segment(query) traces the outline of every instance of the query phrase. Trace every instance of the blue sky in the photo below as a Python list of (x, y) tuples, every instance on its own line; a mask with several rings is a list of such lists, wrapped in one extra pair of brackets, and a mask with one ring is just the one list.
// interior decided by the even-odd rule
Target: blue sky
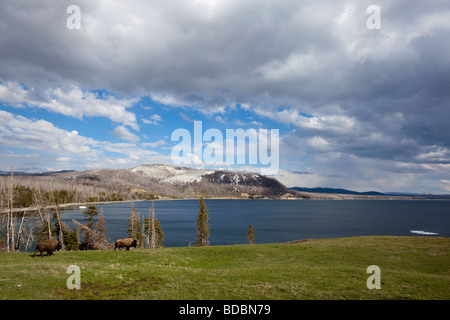
[[(247, 106), (238, 105), (228, 106), (227, 111), (216, 113), (206, 113), (198, 109), (192, 109), (185, 107), (175, 107), (154, 101), (148, 96), (143, 96), (131, 103), (126, 102), (128, 108), (121, 108), (121, 112), (126, 113), (134, 119), (126, 125), (118, 119), (111, 120), (107, 113), (102, 116), (87, 116), (83, 114), (75, 116), (63, 106), (53, 106), (49, 108), (43, 103), (24, 103), (18, 104), (4, 103), (0, 104), (2, 110), (18, 120), (23, 119), (33, 122), (42, 121), (51, 126), (68, 134), (73, 132), (78, 136), (90, 139), (88, 143), (81, 143), (79, 147), (88, 146), (89, 151), (97, 152), (93, 162), (86, 161), (82, 151), (74, 150), (62, 150), (49, 152), (40, 146), (41, 142), (30, 139), (30, 144), (36, 143), (34, 147), (20, 142), (7, 146), (7, 157), (15, 158), (19, 155), (28, 155), (30, 150), (37, 150), (42, 159), (37, 167), (34, 159), (28, 162), (26, 158), (16, 163), (16, 170), (29, 172), (95, 168), (130, 168), (139, 164), (160, 162), (172, 164), (171, 151), (182, 140), (172, 140), (172, 133), (177, 129), (187, 129), (191, 135), (190, 145), (194, 146), (194, 121), (201, 121), (203, 133), (209, 129), (218, 129), (226, 139), (226, 129), (234, 130), (239, 129), (247, 130), (278, 129), (282, 134), (291, 130), (288, 125), (281, 126), (276, 122), (257, 115)], [(85, 95), (94, 94), (95, 98), (93, 105), (97, 102), (106, 102), (120, 105), (121, 100), (131, 100), (126, 98), (122, 98), (111, 92), (104, 90), (81, 90)], [(260, 164), (252, 167), (247, 160), (243, 166), (225, 164), (219, 164), (214, 167), (228, 169), (232, 168), (257, 171)], [(25, 84), (20, 84), (19, 90), (26, 92), (32, 90)], [(66, 99), (56, 95), (51, 95), (50, 99), (56, 101)], [(26, 123), (22, 128), (13, 130), (22, 133), (26, 130)], [(40, 139), (45, 137), (38, 137), (39, 133), (34, 132), (34, 137)], [(101, 161), (102, 157), (109, 160), (108, 164)], [(4, 87), (8, 87), (8, 83), (0, 83)], [(204, 148), (210, 143), (204, 141)], [(84, 103), (85, 98), (81, 98), (80, 103)], [(7, 163), (3, 164), (5, 171)]]
[[(450, 193), (450, 89), (450, 9), (446, 0), (416, 1), (379, 1), (381, 29), (367, 28), (369, 1), (304, 1), (246, 0), (131, 1), (45, 0), (29, 2), (7, 0), (0, 3), (0, 149), (0, 170), (34, 171), (105, 168), (129, 168), (142, 163), (171, 163), (172, 132), (180, 127), (193, 131), (193, 121), (202, 121), (203, 129), (216, 128), (225, 134), (226, 129), (279, 129), (279, 169), (275, 177), (289, 186), (346, 188), (361, 191)], [(68, 8), (72, 4), (80, 7), (80, 29), (67, 29)], [(245, 170), (257, 169), (258, 165), (243, 164), (230, 167)]]

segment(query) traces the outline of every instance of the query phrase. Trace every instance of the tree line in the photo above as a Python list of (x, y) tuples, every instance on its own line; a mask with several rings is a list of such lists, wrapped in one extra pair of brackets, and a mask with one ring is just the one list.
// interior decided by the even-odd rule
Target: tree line
[[(48, 202), (53, 204), (53, 198), (59, 204), (99, 202), (119, 201), (150, 200), (159, 199), (159, 195), (151, 192), (143, 188), (138, 188), (126, 184), (123, 180), (118, 183), (114, 183), (114, 179), (108, 176), (102, 177), (102, 181), (93, 181), (91, 177), (78, 178), (77, 180), (70, 179), (64, 175), (32, 176), (14, 176), (12, 170), (10, 176), (0, 176), (0, 199), (3, 199), (5, 206), (8, 199), (12, 196), (14, 200), (13, 208), (27, 208), (35, 205), (35, 200), (34, 193), (40, 193), (43, 203)], [(13, 179), (13, 185), (10, 184)], [(0, 209), (6, 209), (4, 206)]]
[[(84, 218), (81, 222), (73, 219), (74, 226), (72, 230), (65, 222), (61, 221), (59, 206), (57, 204), (55, 209), (51, 215), (48, 211), (39, 208), (39, 217), (34, 226), (34, 230), (31, 236), (38, 242), (49, 239), (57, 239), (61, 245), (62, 250), (74, 251), (79, 250), (99, 250), (112, 249), (114, 245), (109, 239), (106, 220), (103, 213), (103, 207), (99, 213), (97, 206), (93, 205), (88, 206), (82, 213)], [(136, 211), (133, 201), (131, 204), (131, 210), (126, 232), (129, 237), (137, 240), (137, 247), (146, 248), (158, 248), (163, 247), (163, 243), (165, 236), (160, 223), (155, 216), (154, 201), (149, 209), (148, 217), (145, 217)], [(196, 220), (197, 234), (194, 246), (205, 246), (209, 245), (210, 228), (209, 225), (209, 213), (202, 196), (199, 201), (199, 207), (198, 216)], [(253, 244), (255, 241), (253, 226), (249, 225), (247, 236), (249, 243)], [(6, 251), (20, 251), (20, 246), (10, 246)], [(5, 245), (5, 239), (6, 235), (4, 232), (0, 242), (0, 247)], [(31, 242), (28, 238), (25, 250), (26, 251)], [(17, 231), (16, 235), (20, 235)]]
[[(63, 250), (86, 250), (109, 249), (113, 247), (113, 243), (110, 243), (107, 234), (107, 225), (102, 210), (99, 214), (96, 205), (89, 205), (83, 213), (84, 221), (80, 222), (73, 219), (74, 226), (72, 229), (60, 219), (60, 204), (72, 203), (77, 193), (72, 190), (55, 190), (51, 192), (37, 188), (14, 184), (14, 175), (12, 169), (8, 184), (3, 183), (0, 193), (0, 250), (11, 251), (28, 250), (34, 243), (48, 239), (56, 239), (60, 241)], [(159, 222), (155, 217), (155, 211), (153, 201), (147, 217), (136, 212), (132, 201), (130, 217), (128, 221), (127, 232), (128, 236), (137, 240), (138, 247), (151, 248), (163, 247), (164, 233)], [(209, 245), (210, 230), (208, 221), (209, 216), (204, 199), (201, 196), (197, 221), (197, 237), (194, 245), (199, 246)], [(247, 236), (249, 243), (254, 243), (254, 232), (251, 224)], [(30, 207), (34, 206), (37, 210), (29, 211), (16, 211), (16, 207)]]

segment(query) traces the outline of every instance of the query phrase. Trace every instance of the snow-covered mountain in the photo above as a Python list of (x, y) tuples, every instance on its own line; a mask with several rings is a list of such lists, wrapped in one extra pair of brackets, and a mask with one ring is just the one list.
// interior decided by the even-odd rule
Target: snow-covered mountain
[(239, 196), (244, 193), (251, 195), (261, 195), (267, 197), (280, 197), (293, 192), (275, 179), (259, 174), (228, 170), (219, 170), (203, 169), (180, 167), (164, 164), (153, 164), (151, 165), (140, 165), (131, 169), (131, 171), (149, 179), (157, 182), (162, 185), (170, 185), (191, 190), (197, 193), (204, 193), (213, 195), (234, 196)]
[(164, 164), (153, 164), (151, 165), (139, 165), (130, 169), (100, 169), (77, 171), (54, 172), (42, 174), (16, 175), (14, 182), (25, 186), (47, 191), (60, 190), (65, 190), (70, 194), (76, 195), (80, 202), (90, 199), (96, 200), (105, 199), (145, 199), (153, 197), (162, 197), (189, 198), (201, 196), (212, 197), (280, 198), (290, 194), (296, 196), (300, 195), (297, 191), (289, 189), (277, 180), (273, 178), (258, 174), (238, 171), (188, 168)]
[(152, 165), (140, 165), (131, 169), (132, 172), (138, 173), (146, 177), (157, 180), (162, 183), (168, 183), (178, 185), (193, 183), (197, 183), (202, 182), (203, 176), (214, 173), (214, 170), (208, 170), (196, 169), (181, 167), (177, 167), (169, 165), (161, 164), (156, 164)]

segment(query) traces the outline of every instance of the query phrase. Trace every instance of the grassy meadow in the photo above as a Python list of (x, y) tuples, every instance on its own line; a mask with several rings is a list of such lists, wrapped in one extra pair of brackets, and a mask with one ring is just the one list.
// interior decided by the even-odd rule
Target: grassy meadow
[[(29, 253), (0, 253), (0, 299), (57, 299), (114, 299), (187, 300), (218, 299), (261, 300), (390, 299), (395, 300), (406, 299), (445, 300), (450, 299), (450, 239), (434, 237), (358, 237), (312, 240), (289, 244), (267, 244), (166, 248), (150, 250), (144, 249), (133, 249), (129, 251), (115, 251), (111, 250), (93, 251), (55, 252), (53, 256), (34, 257)], [(68, 265), (78, 265), (81, 271), (81, 290), (69, 290), (65, 284), (70, 274), (66, 273)], [(371, 265), (378, 265), (381, 271), (381, 289), (368, 289), (366, 283), (369, 275), (366, 268)]]

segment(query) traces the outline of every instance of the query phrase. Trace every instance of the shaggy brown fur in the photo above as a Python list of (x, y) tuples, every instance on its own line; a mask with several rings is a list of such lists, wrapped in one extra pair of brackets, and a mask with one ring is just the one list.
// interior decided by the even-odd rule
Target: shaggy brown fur
[(132, 238), (127, 238), (123, 239), (118, 239), (115, 243), (115, 245), (114, 252), (118, 247), (120, 251), (122, 247), (125, 247), (127, 251), (128, 250), (132, 247), (136, 248), (137, 244), (137, 240), (135, 240)]
[(38, 251), (40, 251), (40, 255), (43, 256), (43, 252), (46, 251), (48, 256), (52, 255), (54, 250), (59, 250), (61, 249), (61, 245), (58, 240), (52, 239), (48, 240), (44, 240), (39, 242), (36, 246), (33, 257), (35, 256)]

